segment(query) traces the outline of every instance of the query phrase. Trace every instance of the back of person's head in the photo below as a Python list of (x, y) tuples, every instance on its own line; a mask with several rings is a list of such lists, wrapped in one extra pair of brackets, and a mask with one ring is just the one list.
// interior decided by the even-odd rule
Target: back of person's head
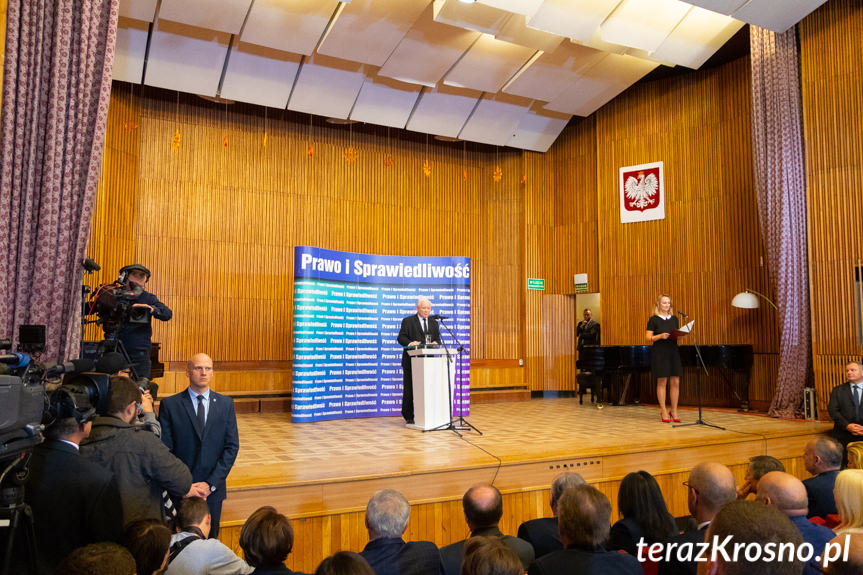
[(841, 443), (833, 437), (825, 436), (821, 436), (815, 442), (813, 449), (813, 454), (820, 458), (824, 467), (832, 469), (837, 469), (841, 466), (844, 453), (844, 449)]
[(502, 517), (502, 497), (498, 489), (492, 485), (486, 484), (475, 484), (463, 495), (463, 509), (468, 525), (474, 529), (496, 526)]
[(524, 574), (524, 568), (518, 555), (514, 550), (507, 547), (499, 537), (492, 537), (476, 536), (467, 540), (464, 547), (464, 556), (461, 568), (460, 575), (520, 575)]
[(287, 517), (279, 513), (272, 506), (264, 506), (252, 513), (241, 528), (239, 543), (243, 551), (248, 564), (255, 567), (270, 567), (282, 565), (293, 547), (293, 530)]
[(863, 441), (856, 441), (848, 444), (846, 448), (848, 457), (848, 468), (855, 469), (863, 469)]
[(55, 440), (64, 439), (78, 432), (80, 428), (78, 421), (73, 417), (58, 419), (49, 424), (45, 429), (43, 433), (46, 439)]
[(604, 544), (610, 534), (610, 525), (611, 505), (607, 497), (595, 487), (586, 484), (573, 487), (564, 491), (558, 502), (558, 526), (562, 540), (567, 547), (575, 547), (583, 549), (590, 549)]
[(806, 515), (808, 508), (808, 499), (806, 489), (802, 481), (790, 474), (778, 471), (774, 471), (764, 475), (758, 483), (757, 500), (773, 505), (788, 516)]
[(130, 378), (123, 376), (112, 376), (109, 381), (109, 400), (108, 413), (114, 415), (123, 412), (130, 403), (135, 402), (140, 402), (142, 398), (142, 394), (139, 388)]
[(834, 497), (840, 521), (838, 529), (863, 527), (863, 480), (863, 469), (847, 469), (839, 472), (834, 485)]
[(180, 506), (178, 514), (178, 523), (181, 528), (185, 528), (189, 527), (202, 525), (207, 517), (210, 513), (206, 500), (200, 497), (192, 496), (193, 497), (184, 498)]
[(156, 519), (140, 519), (130, 523), (125, 527), (121, 542), (131, 553), (135, 561), (138, 575), (150, 575), (159, 571), (166, 561), (170, 545), (171, 532), (163, 523)]
[(57, 566), (54, 573), (58, 575), (136, 575), (136, 565), (134, 557), (125, 547), (113, 542), (100, 542), (75, 549)]
[[(805, 564), (797, 557), (797, 549), (804, 543), (801, 534), (788, 517), (776, 508), (757, 501), (736, 500), (726, 504), (717, 514), (708, 528), (706, 541), (718, 540), (720, 544), (730, 537), (729, 544), (724, 548), (728, 551), (729, 561), (725, 561), (722, 553), (715, 553), (715, 557), (711, 557), (711, 561), (721, 565), (720, 572), (726, 575), (800, 575)], [(770, 543), (775, 555), (771, 558), (766, 552), (766, 545)], [(738, 554), (735, 562), (734, 548), (739, 545), (742, 550)]]
[(758, 480), (766, 474), (772, 471), (780, 471), (784, 472), (785, 468), (781, 461), (769, 455), (759, 455), (751, 458), (750, 459), (749, 469), (751, 470), (752, 478)]
[(621, 482), (618, 494), (618, 506), (621, 514), (624, 518), (631, 519), (643, 530), (646, 542), (652, 543), (664, 540), (676, 532), (676, 527), (673, 516), (670, 515), (658, 484), (653, 476), (645, 471), (639, 471), (626, 475)]
[(406, 498), (398, 491), (389, 489), (376, 492), (368, 502), (366, 510), (366, 524), (372, 539), (383, 538), (400, 538), (404, 532), (410, 518), (410, 505)]
[(314, 575), (375, 575), (374, 571), (366, 560), (360, 555), (354, 552), (346, 551), (339, 551), (333, 555), (324, 559), (317, 568)]
[(551, 485), (550, 504), (554, 512), (557, 502), (564, 491), (569, 488), (585, 484), (585, 481), (580, 474), (573, 472), (564, 472), (557, 475), (554, 479)]
[(719, 463), (709, 462), (696, 465), (690, 472), (688, 483), (690, 487), (697, 492), (697, 506), (709, 514), (715, 515), (723, 505), (736, 499), (736, 487), (734, 475), (728, 467)]

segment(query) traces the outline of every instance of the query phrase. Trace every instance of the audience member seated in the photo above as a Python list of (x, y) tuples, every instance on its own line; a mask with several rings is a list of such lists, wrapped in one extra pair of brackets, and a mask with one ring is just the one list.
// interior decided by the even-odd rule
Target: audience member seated
[[(832, 548), (840, 550), (837, 557), (824, 557), (821, 561), (830, 563), (823, 566), (822, 572), (828, 575), (860, 575), (863, 571), (863, 534), (855, 534), (839, 535), (829, 542)], [(847, 560), (845, 557), (845, 552), (847, 548)]]
[(806, 471), (815, 476), (803, 481), (808, 496), (808, 516), (826, 517), (827, 515), (837, 513), (833, 495), (833, 487), (840, 469), (844, 452), (842, 444), (834, 438), (825, 436), (808, 442), (804, 449), (804, 464)]
[[(718, 463), (702, 463), (693, 468), (686, 483), (688, 509), (697, 522), (697, 530), (684, 532), (669, 539), (666, 545), (668, 549), (680, 550), (682, 545), (703, 542), (709, 525), (722, 506), (736, 499), (736, 486), (733, 474), (729, 468)], [(663, 575), (696, 575), (698, 565), (691, 556), (687, 562), (685, 552), (681, 558), (676, 550), (667, 561), (659, 561), (658, 574)]]
[(746, 499), (750, 494), (754, 496), (757, 492), (757, 483), (762, 476), (772, 471), (785, 471), (784, 465), (777, 459), (771, 456), (765, 455), (761, 455), (750, 458), (750, 462), (744, 477), (744, 482), (737, 490), (737, 499)]
[(178, 520), (182, 530), (171, 537), (171, 545), (166, 575), (246, 575), (255, 570), (218, 539), (209, 539), (211, 520), (209, 507), (203, 498), (195, 496), (183, 500), (179, 511)]
[(365, 523), (369, 536), (369, 542), (360, 554), (369, 564), (377, 575), (439, 575), (441, 568), (440, 552), (434, 543), (426, 541), (406, 542), (401, 538), (407, 527), (410, 515), (410, 504), (400, 492), (393, 490), (383, 490), (375, 493), (368, 503), (366, 508)]
[(559, 575), (563, 574), (596, 575), (642, 575), (642, 568), (637, 559), (627, 554), (605, 550), (602, 545), (609, 538), (611, 506), (606, 496), (590, 485), (581, 485), (565, 490), (558, 502), (558, 517), (560, 536), (565, 549), (547, 554), (537, 560), (529, 568), (529, 575)]
[(164, 568), (167, 562), (171, 538), (170, 530), (157, 519), (141, 519), (129, 523), (125, 528), (121, 542), (130, 552), (134, 558), (138, 575), (158, 575), (164, 573)]
[(244, 553), (246, 562), (256, 569), (252, 573), (259, 575), (288, 574), (292, 573), (284, 564), (293, 546), (293, 530), (287, 517), (279, 513), (272, 506), (264, 506), (252, 513), (241, 528), (239, 544)]
[[(803, 542), (802, 536), (787, 517), (776, 508), (757, 501), (746, 501), (738, 500), (726, 504), (717, 514), (707, 529), (706, 541), (714, 541), (716, 537), (721, 542), (729, 537), (733, 545), (743, 545), (748, 547), (764, 549), (767, 543), (779, 544), (790, 543), (797, 549)], [(735, 562), (733, 553), (729, 553), (727, 562), (724, 553), (706, 553), (707, 561), (699, 564), (699, 572), (714, 575), (800, 575), (804, 567), (803, 562), (794, 554), (793, 560), (784, 554), (784, 561), (770, 560), (768, 554), (762, 552), (757, 559), (752, 560), (743, 553), (739, 553)]]
[(846, 448), (848, 463), (847, 467), (854, 469), (863, 469), (863, 441), (856, 441), (848, 444)]
[(467, 541), (465, 545), (465, 553), (460, 575), (524, 575), (524, 569), (517, 553), (508, 547), (497, 537), (476, 536)]
[[(469, 537), (480, 536), (495, 536), (501, 538), (502, 542), (517, 553), (525, 570), (534, 561), (534, 551), (531, 545), (525, 541), (502, 533), (498, 526), (503, 513), (502, 502), (502, 496), (496, 487), (486, 484), (475, 484), (464, 494), (462, 503), (466, 521), (471, 533)], [(464, 554), (464, 547), (466, 539), (443, 547), (440, 551), (444, 569), (444, 575), (459, 575)]]
[(658, 484), (653, 476), (645, 471), (639, 471), (626, 475), (621, 482), (618, 494), (618, 508), (622, 518), (611, 527), (609, 545), (610, 550), (623, 550), (633, 556), (637, 555), (637, 544), (643, 539), (645, 543), (650, 544), (664, 541), (678, 533), (674, 518), (668, 511)]
[(76, 549), (63, 560), (57, 567), (54, 573), (58, 575), (135, 575), (137, 570), (135, 560), (131, 553), (124, 547), (116, 543), (110, 542), (102, 542), (89, 545)]
[(348, 551), (340, 551), (322, 561), (315, 571), (315, 575), (374, 575), (374, 571), (365, 559), (359, 554)]
[[(758, 486), (757, 500), (776, 507), (787, 516), (799, 531), (804, 541), (810, 544), (818, 557), (823, 556), (825, 546), (835, 535), (833, 531), (824, 526), (812, 523), (806, 518), (808, 501), (805, 487), (799, 479), (787, 473), (775, 471), (767, 474), (760, 479)], [(804, 575), (818, 575), (821, 571), (817, 561), (813, 559), (805, 566)]]
[[(78, 455), (78, 445), (90, 432), (91, 422), (79, 423), (79, 419), (89, 419), (78, 413), (78, 419), (74, 417), (76, 409), (72, 396), (63, 391), (58, 391), (51, 395), (51, 410), (60, 417), (45, 429), (45, 442), (35, 447), (30, 460), (30, 480), (25, 489), (25, 501), (31, 506), (37, 551), (36, 562), (37, 573), (52, 573), (59, 562), (75, 549), (91, 543), (117, 540), (123, 526), (118, 487), (110, 472)], [(23, 539), (24, 529), (18, 529), (11, 565), (21, 572), (26, 572), (29, 555), (23, 551), (27, 548)]]
[(141, 390), (127, 377), (115, 376), (110, 379), (109, 417), (96, 417), (90, 436), (81, 446), (81, 455), (113, 473), (119, 486), (125, 524), (140, 519), (151, 518), (163, 520), (162, 492), (166, 491), (174, 498), (179, 499), (186, 495), (199, 495), (192, 491), (192, 476), (186, 465), (172, 454), (159, 438), (142, 426), (133, 425), (140, 409)]
[(834, 490), (835, 500), (839, 518), (839, 523), (833, 531), (838, 535), (849, 533), (863, 533), (863, 484), (863, 470), (855, 469), (847, 469), (840, 472), (836, 478)]
[(524, 540), (533, 546), (536, 559), (552, 551), (563, 549), (559, 534), (557, 522), (557, 502), (565, 489), (584, 484), (584, 480), (579, 474), (572, 472), (564, 472), (556, 476), (551, 484), (550, 503), (553, 517), (533, 519), (522, 523), (519, 527), (517, 537)]

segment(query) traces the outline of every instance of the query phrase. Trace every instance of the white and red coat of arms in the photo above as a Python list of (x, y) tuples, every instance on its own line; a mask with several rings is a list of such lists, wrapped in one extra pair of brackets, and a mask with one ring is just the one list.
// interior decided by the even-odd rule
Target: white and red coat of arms
[(665, 199), (663, 162), (652, 163), (620, 168), (620, 211), (621, 223), (637, 222), (664, 219), (665, 215), (664, 207)]

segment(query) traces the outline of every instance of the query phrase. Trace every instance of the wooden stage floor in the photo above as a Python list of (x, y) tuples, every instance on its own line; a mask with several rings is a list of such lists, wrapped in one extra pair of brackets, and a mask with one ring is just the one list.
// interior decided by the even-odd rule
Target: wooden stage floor
[[(425, 433), (405, 427), (401, 418), (373, 418), (292, 424), (289, 414), (242, 414), (238, 416), (241, 450), (228, 480), (228, 496), (223, 513), (224, 525), (239, 525), (257, 506), (273, 505), (292, 519), (361, 510), (375, 489), (392, 488), (402, 491), (413, 504), (458, 499), (472, 483), (493, 481), (503, 492), (547, 488), (556, 473), (573, 469), (591, 482), (618, 480), (629, 471), (644, 469), (654, 474), (678, 473), (702, 461), (719, 461), (729, 466), (744, 463), (753, 455), (768, 454), (781, 458), (799, 458), (807, 440), (830, 430), (830, 423), (776, 420), (765, 416), (726, 411), (704, 411), (704, 421), (727, 428), (723, 430), (703, 426), (679, 427), (661, 423), (656, 406), (595, 407), (573, 397), (475, 405), (468, 420), (484, 433), (464, 432), (462, 439), (450, 431)], [(695, 409), (683, 408), (680, 415), (684, 423), (693, 423), (697, 417)]]

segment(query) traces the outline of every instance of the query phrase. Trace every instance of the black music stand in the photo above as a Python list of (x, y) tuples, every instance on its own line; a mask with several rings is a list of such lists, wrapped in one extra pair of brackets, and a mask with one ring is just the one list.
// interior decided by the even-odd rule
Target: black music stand
[[(441, 337), (441, 342), (447, 354), (447, 377), (449, 390), (450, 408), (450, 421), (451, 422), (427, 431), (450, 430), (460, 437), (459, 431), (467, 431), (472, 430), (483, 436), (483, 434), (478, 428), (469, 422), (460, 414), (456, 421), (453, 415), (453, 391), (451, 382), (454, 380), (450, 377), (450, 363), (451, 354), (445, 342), (443, 337)], [(456, 368), (455, 380), (457, 380), (460, 371), (461, 357), (465, 348), (446, 323), (443, 318), (439, 318), (440, 325), (444, 327), (456, 343), (458, 347), (456, 349), (458, 353)]]
[[(705, 422), (702, 417), (702, 406), (701, 381), (699, 377), (696, 384), (697, 390), (698, 418), (697, 421), (692, 423), (680, 424), (673, 425), (674, 428), (700, 425), (715, 428), (721, 430), (725, 430), (725, 428), (717, 425)], [(706, 375), (709, 375), (707, 368), (696, 340), (692, 332), (690, 330), (689, 334), (692, 338), (693, 344), (696, 350), (696, 355)], [(689, 317), (684, 313), (679, 311), (678, 313), (683, 317), (684, 321)]]

